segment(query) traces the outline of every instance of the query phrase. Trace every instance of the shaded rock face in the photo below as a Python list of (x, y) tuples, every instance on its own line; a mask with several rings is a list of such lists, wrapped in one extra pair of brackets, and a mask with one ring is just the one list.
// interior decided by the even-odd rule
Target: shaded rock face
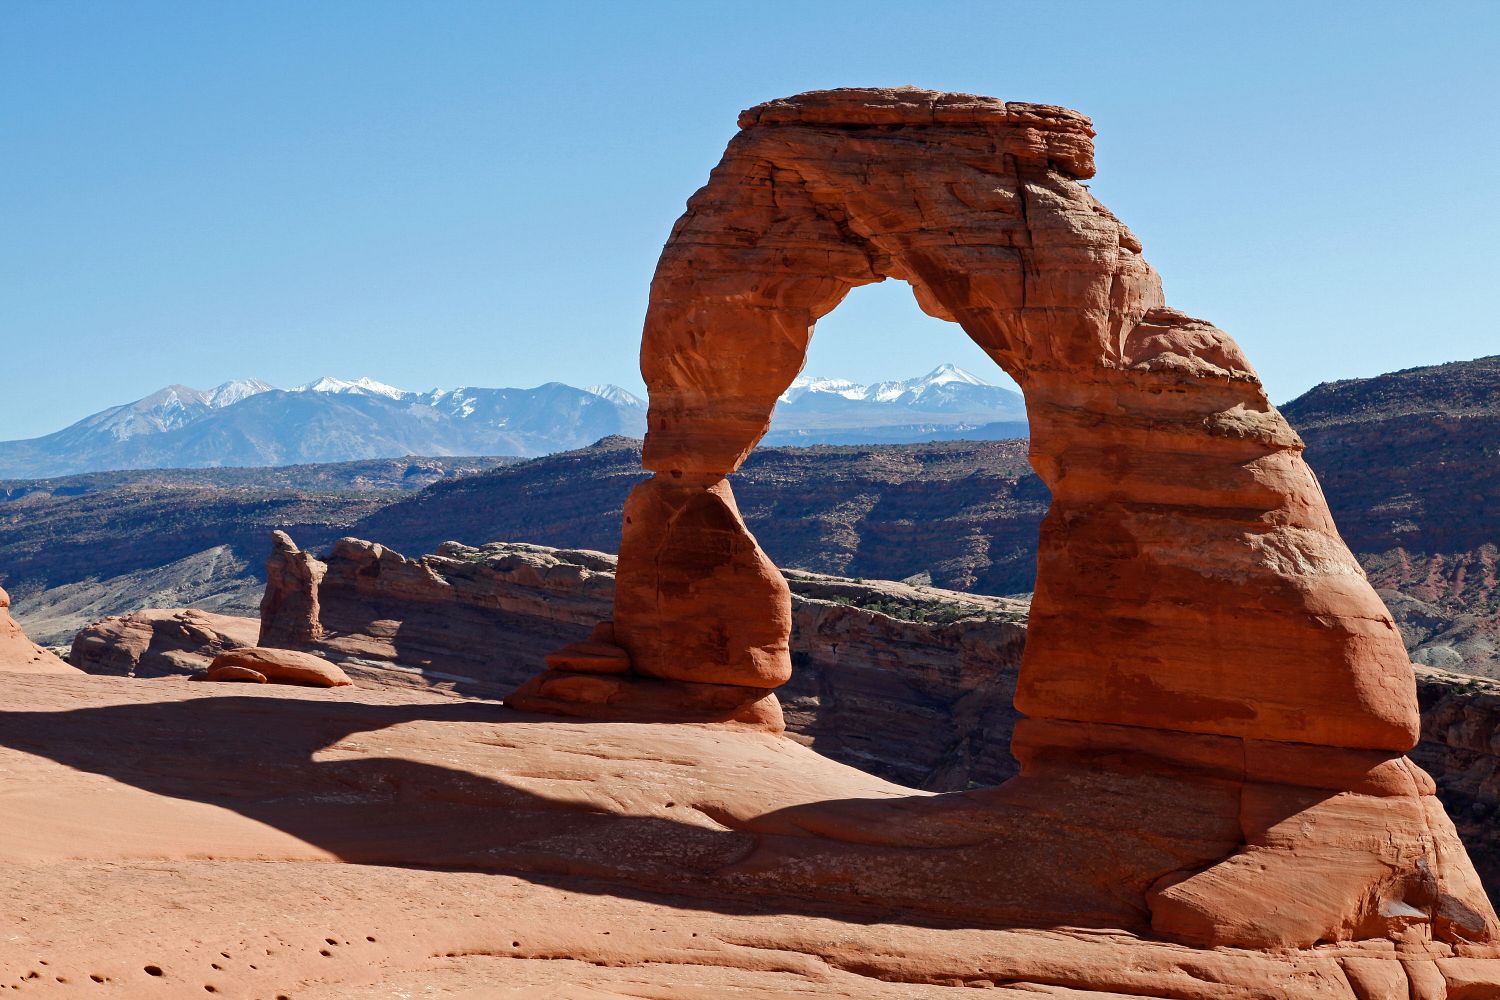
[(1492, 893), (1500, 889), (1500, 798), (1500, 684), (1431, 668), (1417, 667), (1418, 690), (1422, 708), (1422, 741), (1411, 753), (1412, 759), (1435, 776), (1439, 793), (1470, 852), (1481, 877)]
[(215, 657), (226, 651), (255, 645), (261, 626), (255, 620), (192, 609), (147, 609), (127, 615), (106, 617), (76, 634), (68, 657), (71, 663), (88, 673), (144, 678), (193, 674), (206, 670)]
[[(1012, 703), (1025, 632), (1025, 603), (881, 581), (859, 582), (795, 571), (790, 574), (794, 677), (781, 692), (786, 726), (795, 738), (832, 758), (911, 787), (943, 791), (998, 783), (1017, 772), (1008, 748), (1016, 715)], [(384, 683), (421, 681), (475, 695), (501, 695), (534, 674), (549, 654), (563, 644), (584, 643), (613, 607), (616, 559), (603, 553), (499, 542), (476, 548), (448, 542), (435, 554), (412, 559), (376, 543), (346, 537), (334, 546), (319, 585), (322, 640), (297, 647), (325, 655), (356, 675)], [(285, 595), (276, 608), (303, 607), (307, 600)], [(282, 622), (266, 621), (263, 628), (284, 632)]]
[[(456, 544), (441, 546), (437, 554), (414, 559), (379, 544), (346, 537), (334, 545), (320, 589), (321, 641), (298, 648), (313, 648), (347, 664), (370, 668), (388, 665), (424, 671), (425, 680), (455, 686), (464, 693), (496, 696), (540, 665), (550, 649), (584, 637), (607, 612), (613, 588), (613, 558), (596, 553), (517, 544), (476, 549)], [(269, 621), (264, 627), (275, 632), (278, 624)]]
[[(597, 717), (684, 718), (680, 685), (737, 686), (760, 703), (791, 675), (789, 588), (740, 520), (728, 479), (766, 431), (775, 402), (802, 368), (814, 324), (856, 286), (895, 277), (909, 282), (925, 312), (956, 323), (1023, 387), (1032, 431), (1031, 462), (1053, 497), (1042, 527), (1030, 633), (1017, 690), (1013, 749), (1023, 773), (995, 791), (998, 804), (1033, 810), (1049, 846), (1017, 842), (1005, 864), (1035, 913), (1068, 896), (1072, 909), (1198, 944), (1266, 948), (1375, 937), (1402, 943), (1492, 940), (1500, 927), (1428, 777), (1402, 756), (1419, 735), (1415, 687), (1400, 633), (1338, 534), (1298, 437), (1270, 403), (1236, 343), (1211, 325), (1170, 309), (1135, 237), (1079, 183), (1093, 174), (1091, 125), (1068, 109), (906, 89), (825, 91), (768, 103), (741, 115), (741, 130), (673, 230), (654, 276), (640, 357), (651, 400), (642, 462), (654, 477), (635, 488), (625, 507), (612, 632), (632, 668), (609, 682), (631, 697), (595, 697), (586, 673), (550, 669), (507, 700), (524, 709)], [(1080, 855), (1088, 837), (1078, 823), (1101, 803), (1059, 814), (1086, 778), (1143, 815), (1121, 833), (1108, 860)]]
[(261, 632), (258, 645), (270, 647), (291, 647), (315, 642), (322, 637), (319, 609), (319, 587), (327, 567), (311, 555), (300, 551), (286, 532), (278, 530), (272, 533), (272, 551), (266, 562), (267, 584), (261, 607)]
[(1009, 744), (1018, 716), (1014, 708), (1015, 682), (1026, 638), (1025, 603), (883, 581), (851, 581), (823, 575), (788, 571), (794, 617), (791, 644), (792, 678), (776, 692), (783, 704), (787, 730), (825, 755), (906, 786), (943, 791), (998, 784), (1018, 772)]
[(4, 589), (0, 589), (0, 672), (49, 673), (77, 673), (75, 669), (49, 651), (32, 643), (10, 614), (10, 597)]

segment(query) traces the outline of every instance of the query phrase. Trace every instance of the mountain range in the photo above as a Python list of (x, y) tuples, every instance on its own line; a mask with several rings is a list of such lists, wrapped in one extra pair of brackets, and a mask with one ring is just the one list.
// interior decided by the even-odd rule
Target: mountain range
[[(62, 641), (88, 620), (145, 606), (194, 605), (251, 614), (257, 603), (270, 528), (286, 528), (307, 548), (319, 549), (350, 533), (417, 555), (450, 538), (478, 545), (499, 539), (608, 550), (616, 548), (624, 496), (642, 476), (638, 439), (611, 437), (583, 448), (519, 462), (477, 458), (412, 459), (286, 469), (216, 469), (112, 472), (36, 481), (0, 481), (0, 575), (28, 626), (47, 641)], [(1281, 408), (1306, 441), (1308, 460), (1321, 479), (1338, 527), (1393, 613), (1415, 661), (1431, 666), (1500, 678), (1500, 356), (1318, 386)], [(739, 507), (766, 550), (780, 565), (848, 576), (920, 580), (951, 589), (1003, 595), (1031, 590), (1039, 525), (1048, 505), (1047, 490), (1028, 466), (1025, 440), (759, 448), (734, 480)], [(835, 394), (856, 405), (886, 397), (964, 394), (966, 382), (951, 376), (904, 388), (806, 380), (788, 389), (789, 411), (808, 397), (820, 406)], [(268, 390), (227, 407), (272, 397)], [(352, 391), (338, 398), (376, 398)]]
[[(134, 402), (106, 409), (53, 434), (33, 439), (0, 442), (0, 478), (40, 478), (113, 470), (274, 466), (342, 462), (410, 456), (537, 456), (580, 447), (610, 435), (640, 436), (645, 430), (646, 403), (615, 384), (578, 388), (555, 382), (528, 389), (471, 387), (415, 393), (366, 378), (351, 380), (328, 377), (285, 391), (253, 378), (229, 382), (207, 391), (174, 384)], [(798, 378), (781, 398), (767, 442), (772, 444), (893, 443), (961, 438), (1000, 439), (1026, 434), (1024, 404), (1018, 393), (993, 385), (952, 365), (943, 365), (921, 377), (866, 386), (840, 379)]]

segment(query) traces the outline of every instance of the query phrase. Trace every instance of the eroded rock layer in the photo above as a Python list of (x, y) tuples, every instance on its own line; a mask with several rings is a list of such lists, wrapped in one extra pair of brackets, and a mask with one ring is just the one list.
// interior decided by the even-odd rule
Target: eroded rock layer
[[(1068, 109), (907, 89), (820, 91), (748, 110), (722, 160), (672, 231), (653, 280), (640, 358), (651, 398), (643, 462), (655, 477), (636, 487), (625, 507), (611, 640), (629, 657), (629, 673), (610, 672), (612, 696), (599, 697), (599, 676), (561, 661), (507, 700), (521, 708), (598, 717), (701, 718), (687, 687), (738, 688), (759, 707), (791, 673), (789, 589), (739, 517), (728, 480), (767, 429), (774, 404), (801, 368), (815, 323), (856, 286), (895, 277), (910, 282), (924, 311), (955, 322), (1024, 389), (1032, 431), (1031, 462), (1053, 496), (1041, 533), (1035, 601), (1015, 704), (1028, 718), (1014, 733), (1022, 774), (995, 791), (990, 807), (1033, 814), (1048, 840), (1016, 835), (1001, 851), (1022, 909), (1048, 920), (1083, 914), (1194, 943), (1278, 949), (1346, 939), (1492, 941), (1500, 927), (1426, 775), (1400, 755), (1416, 742), (1419, 724), (1413, 674), (1395, 624), (1338, 534), (1298, 437), (1267, 399), (1254, 370), (1228, 334), (1170, 308), (1135, 236), (1079, 183), (1093, 174), (1091, 125)], [(1070, 849), (1124, 812), (1151, 841), (1123, 833), (1107, 855), (1081, 863)], [(725, 696), (723, 718), (752, 722)]]

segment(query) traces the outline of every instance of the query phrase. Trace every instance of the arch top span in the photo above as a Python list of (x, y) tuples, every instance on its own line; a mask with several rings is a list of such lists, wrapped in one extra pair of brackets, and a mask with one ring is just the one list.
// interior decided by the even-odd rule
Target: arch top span
[(743, 131), (760, 126), (804, 125), (858, 128), (895, 126), (975, 128), (989, 131), (999, 144), (992, 152), (1038, 163), (1049, 163), (1075, 179), (1084, 180), (1095, 175), (1092, 120), (1075, 110), (1053, 105), (1006, 101), (982, 95), (940, 92), (911, 87), (895, 88), (841, 88), (808, 92), (759, 104), (740, 113), (738, 124)]

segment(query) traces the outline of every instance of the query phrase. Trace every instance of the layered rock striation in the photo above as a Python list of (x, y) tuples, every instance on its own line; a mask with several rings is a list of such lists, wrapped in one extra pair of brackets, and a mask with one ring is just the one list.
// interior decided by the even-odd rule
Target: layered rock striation
[[(507, 699), (518, 708), (598, 718), (713, 719), (778, 729), (782, 716), (773, 691), (792, 676), (790, 590), (741, 520), (728, 479), (766, 431), (775, 402), (801, 369), (815, 323), (856, 286), (895, 277), (909, 282), (925, 312), (955, 322), (1024, 389), (1032, 432), (1031, 461), (1053, 498), (1042, 527), (1031, 626), (1018, 685), (1014, 752), (1023, 770), (986, 803), (1001, 816), (1032, 816), (1034, 834), (1009, 841), (1001, 864), (1016, 875), (994, 903), (1017, 920), (1065, 914), (1205, 945), (1279, 949), (1345, 939), (1383, 939), (1409, 949), (1493, 941), (1500, 927), (1428, 777), (1401, 755), (1418, 740), (1417, 702), (1411, 669), (1394, 622), (1339, 536), (1298, 437), (1267, 399), (1251, 366), (1229, 335), (1169, 307), (1137, 239), (1080, 183), (1093, 175), (1091, 124), (1068, 109), (928, 91), (851, 89), (800, 95), (747, 110), (722, 160), (671, 232), (653, 280), (640, 357), (651, 398), (643, 463), (652, 474), (626, 500), (611, 637), (629, 660), (629, 672), (589, 673), (567, 657)], [(1110, 832), (1108, 858), (1087, 852), (1099, 831)]]

